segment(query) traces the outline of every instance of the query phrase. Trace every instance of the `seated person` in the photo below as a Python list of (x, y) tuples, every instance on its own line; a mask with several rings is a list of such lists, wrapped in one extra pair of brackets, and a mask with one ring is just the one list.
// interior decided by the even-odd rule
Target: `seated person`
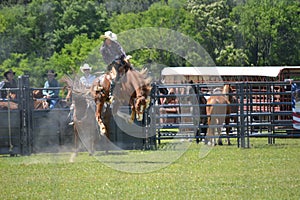
[[(179, 104), (178, 103), (178, 99), (176, 97), (174, 89), (170, 89), (169, 94), (169, 96), (164, 100), (163, 105)], [(173, 107), (167, 106), (163, 108), (161, 108), (161, 113), (164, 114), (178, 114), (179, 112), (179, 107), (175, 106)], [(174, 123), (178, 123), (178, 119), (177, 117), (174, 117), (170, 118), (162, 118), (162, 122), (165, 123), (169, 123), (173, 124)]]
[[(4, 75), (4, 76), (6, 80), (3, 81), (1, 85), (3, 85), (1, 89), (12, 88), (17, 88), (18, 86), (17, 87), (17, 82), (14, 78), (15, 74), (15, 72), (13, 72), (10, 68), (10, 70), (5, 72)], [(9, 98), (10, 99), (16, 99), (17, 96), (15, 91), (10, 91), (8, 95), (7, 90), (3, 90), (2, 92), (1, 90), (1, 98), (5, 99)]]
[(50, 89), (54, 87), (59, 87), (59, 83), (58, 82), (55, 78), (57, 75), (54, 70), (49, 70), (47, 74), (47, 80), (44, 85), (44, 88), (50, 88), (48, 89), (44, 89), (43, 92), (44, 98), (46, 98), (49, 104), (49, 108), (51, 109), (55, 107), (56, 103), (58, 102), (59, 94), (59, 89)]

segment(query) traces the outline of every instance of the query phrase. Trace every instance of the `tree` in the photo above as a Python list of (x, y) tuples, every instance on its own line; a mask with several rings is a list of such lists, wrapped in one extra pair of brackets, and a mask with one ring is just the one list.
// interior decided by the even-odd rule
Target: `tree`
[(231, 25), (230, 14), (235, 4), (232, 0), (187, 0), (187, 9), (194, 17), (190, 18), (188, 23), (193, 23), (189, 26), (193, 29), (192, 35), (194, 35), (196, 40), (203, 46), (213, 59), (217, 65), (222, 65), (226, 63), (220, 63), (221, 60), (224, 61), (223, 59), (218, 59), (220, 52), (224, 50), (228, 45), (232, 44), (234, 33), (233, 28)]
[(98, 63), (99, 59), (93, 59), (96, 57), (100, 57), (98, 49), (99, 44), (97, 41), (88, 38), (87, 34), (83, 34), (75, 37), (71, 44), (66, 44), (64, 48), (58, 53), (54, 53), (54, 54), (49, 60), (48, 65), (47, 63), (47, 68), (51, 68), (54, 69), (61, 74), (71, 74), (76, 73), (79, 71), (79, 67), (85, 63), (83, 62), (87, 62), (91, 65), (98, 66)]
[(232, 15), (237, 27), (241, 34), (243, 39), (243, 47), (246, 51), (252, 65), (297, 65), (299, 62), (300, 23), (299, 25), (300, 18), (300, 2), (296, 0), (287, 1), (283, 0), (249, 0), (244, 4), (240, 5), (235, 8)]

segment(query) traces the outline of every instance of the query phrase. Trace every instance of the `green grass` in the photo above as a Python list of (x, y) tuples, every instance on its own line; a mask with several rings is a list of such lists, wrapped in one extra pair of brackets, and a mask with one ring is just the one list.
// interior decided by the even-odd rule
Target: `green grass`
[[(12, 157), (4, 156), (0, 157), (1, 180), (0, 199), (299, 199), (300, 195), (300, 140), (284, 139), (277, 139), (275, 145), (268, 145), (266, 139), (251, 139), (251, 149), (238, 149), (236, 145), (230, 146), (225, 145), (214, 147), (205, 158), (200, 158), (200, 145), (192, 143), (184, 154), (170, 164), (160, 169), (145, 173), (132, 173), (120, 171), (113, 168), (119, 165), (125, 167), (129, 163), (139, 169), (152, 165), (156, 166), (159, 162), (149, 155), (158, 157), (167, 151), (163, 148), (154, 153), (150, 151), (128, 151), (121, 153), (114, 153), (107, 155), (100, 154), (96, 156), (90, 156), (86, 153), (80, 153), (73, 163), (69, 162), (70, 154), (66, 153), (58, 154), (42, 154), (20, 157)], [(151, 162), (147, 162), (141, 158), (151, 158)], [(168, 154), (173, 153), (170, 149)]]

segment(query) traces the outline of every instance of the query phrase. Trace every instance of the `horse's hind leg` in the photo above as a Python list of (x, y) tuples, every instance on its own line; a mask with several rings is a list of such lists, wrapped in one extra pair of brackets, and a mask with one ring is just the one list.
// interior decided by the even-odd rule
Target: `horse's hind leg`
[(225, 119), (225, 123), (227, 127), (226, 128), (226, 132), (228, 145), (231, 145), (230, 138), (230, 133), (231, 127), (229, 127), (230, 119), (230, 117), (226, 117)]
[(79, 138), (77, 129), (75, 125), (73, 125), (74, 127), (74, 149), (75, 147), (74, 152), (75, 156), (79, 155), (78, 154), (78, 151), (79, 147), (78, 142)]
[(208, 125), (207, 134), (205, 138), (205, 144), (207, 144), (207, 145), (211, 142), (211, 138), (210, 138), (212, 135), (212, 128), (210, 127), (211, 123), (211, 117), (208, 117)]
[(223, 145), (222, 138), (221, 137), (221, 133), (222, 129), (218, 127), (217, 129), (218, 135), (218, 145)]
[[(215, 130), (215, 128), (213, 127), (209, 127), (207, 133), (207, 137), (205, 137), (205, 144), (214, 146), (215, 145), (216, 145)], [(209, 122), (209, 126), (211, 125)], [(212, 124), (213, 126), (216, 124)]]

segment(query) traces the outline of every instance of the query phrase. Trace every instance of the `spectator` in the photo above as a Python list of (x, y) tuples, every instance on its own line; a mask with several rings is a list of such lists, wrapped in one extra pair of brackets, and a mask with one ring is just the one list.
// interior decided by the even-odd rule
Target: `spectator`
[(49, 70), (47, 74), (47, 80), (44, 85), (45, 86), (43, 87), (48, 89), (44, 89), (43, 92), (44, 98), (46, 98), (48, 103), (49, 103), (49, 108), (52, 109), (54, 108), (58, 101), (59, 95), (59, 89), (50, 89), (52, 88), (59, 87), (59, 83), (58, 82), (55, 78), (57, 75), (54, 70)]
[(84, 75), (80, 78), (80, 82), (88, 89), (92, 86), (94, 79), (95, 81), (96, 76), (91, 74), (91, 69), (93, 68), (88, 65), (90, 64), (85, 63), (87, 64), (85, 64), (81, 67), (80, 68), (81, 71)]
[[(178, 103), (178, 99), (176, 97), (174, 89), (173, 88), (169, 90), (169, 96), (164, 99), (163, 105), (177, 105)], [(161, 109), (161, 113), (164, 114), (178, 114), (179, 112), (179, 107), (177, 106), (166, 106), (162, 108)], [(170, 124), (177, 123), (178, 123), (178, 118), (176, 117), (171, 117), (166, 119), (165, 120), (164, 118), (162, 122), (167, 123), (172, 123)]]
[[(14, 78), (15, 74), (15, 72), (11, 69), (4, 73), (5, 80), (3, 81), (1, 85), (2, 85), (1, 89), (12, 88), (17, 88), (17, 82)], [(16, 98), (17, 96), (15, 91), (10, 91), (8, 94), (6, 89), (1, 92), (1, 98), (17, 99)]]

